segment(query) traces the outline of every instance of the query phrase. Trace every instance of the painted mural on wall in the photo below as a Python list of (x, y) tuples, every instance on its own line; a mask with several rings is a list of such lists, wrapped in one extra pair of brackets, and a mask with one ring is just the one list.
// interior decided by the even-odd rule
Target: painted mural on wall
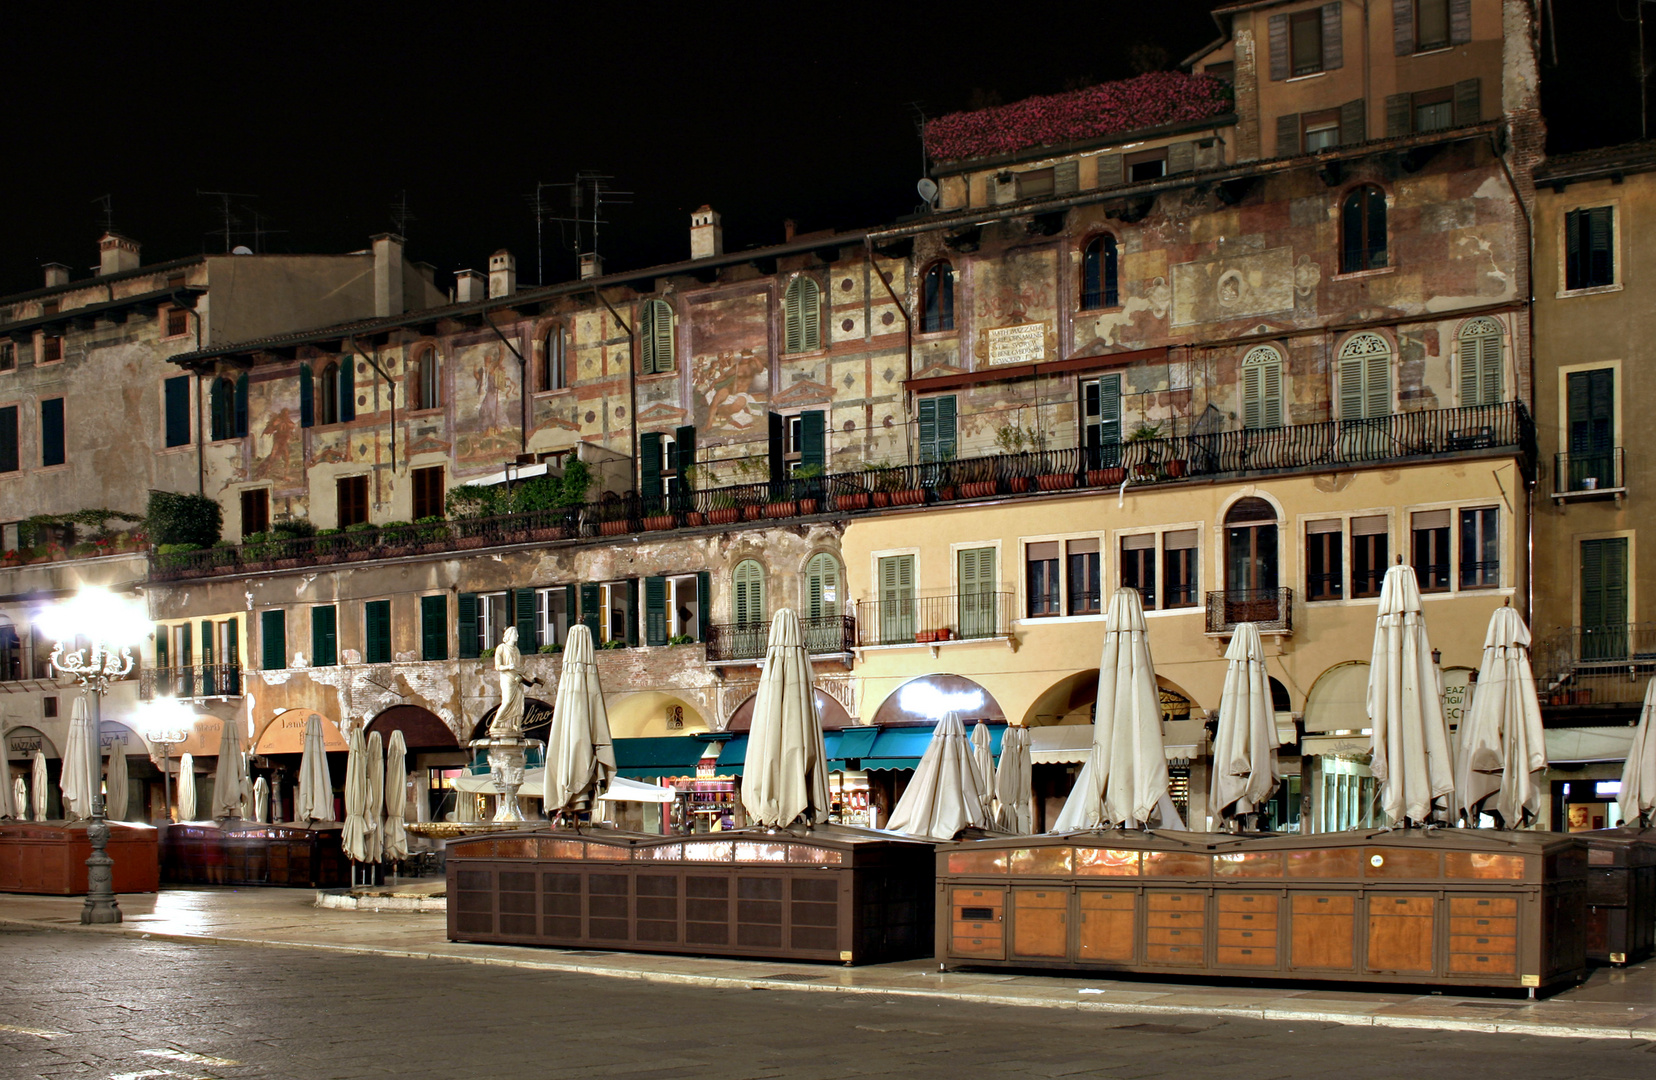
[(765, 431), (765, 415), (769, 406), (769, 292), (755, 292), (717, 298), (688, 305), (691, 321), (691, 337), (696, 351), (692, 359), (692, 384), (695, 388), (694, 414), (697, 427), (711, 435), (739, 435)]
[(504, 346), (497, 343), (469, 351), (454, 382), (456, 402), (455, 410), (459, 449), (458, 462), (464, 465), (477, 465), (494, 462), (514, 456), (519, 451), (521, 418), (518, 413), (521, 391), (516, 359), (509, 357)]
[(974, 264), (972, 276), (974, 319), (980, 335), (989, 329), (1040, 323), (1049, 327), (1056, 326), (1055, 296), (1059, 251), (1054, 244), (1037, 248), (1014, 249), (993, 260), (982, 260)]

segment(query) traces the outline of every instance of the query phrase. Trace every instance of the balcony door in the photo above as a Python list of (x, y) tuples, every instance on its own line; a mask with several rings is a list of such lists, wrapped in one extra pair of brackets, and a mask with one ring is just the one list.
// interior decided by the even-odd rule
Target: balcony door
[(1567, 377), (1568, 469), (1568, 490), (1583, 490), (1590, 486), (1604, 488), (1618, 486), (1613, 467), (1614, 435), (1614, 371), (1606, 368), (1569, 373)]
[(1280, 618), (1278, 590), (1278, 528), (1274, 506), (1262, 499), (1246, 497), (1233, 505), (1226, 517), (1226, 625), (1244, 621), (1271, 622)]
[(1626, 658), (1628, 651), (1628, 541), (1626, 537), (1582, 540), (1580, 550), (1580, 601), (1581, 659), (1587, 661), (1617, 660)]
[(958, 631), (961, 638), (992, 637), (996, 632), (996, 550), (992, 547), (960, 549), (957, 556), (958, 600)]
[(1083, 443), (1087, 451), (1088, 469), (1113, 467), (1120, 463), (1121, 425), (1121, 376), (1117, 373), (1081, 381), (1081, 392), (1083, 407)]
[(915, 632), (914, 555), (902, 555), (881, 558), (878, 563), (880, 596), (879, 607), (880, 644), (892, 644), (914, 641)]

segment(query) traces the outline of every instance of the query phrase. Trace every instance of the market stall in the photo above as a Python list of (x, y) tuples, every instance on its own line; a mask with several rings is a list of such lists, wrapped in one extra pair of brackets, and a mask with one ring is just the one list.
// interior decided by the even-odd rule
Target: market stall
[(1574, 834), (1587, 844), (1588, 874), (1586, 901), (1586, 950), (1588, 959), (1600, 963), (1621, 964), (1634, 963), (1656, 952), (1656, 829), (1628, 827)]
[(240, 819), (178, 823), (166, 827), (161, 852), (161, 879), (170, 884), (331, 888), (348, 886), (351, 871), (342, 848), (340, 822), (316, 822), (307, 827), (301, 824), (263, 824)]
[[(88, 887), (87, 860), (91, 853), (86, 822), (4, 820), (0, 822), (0, 891), (58, 895), (86, 894)], [(155, 892), (159, 889), (157, 831), (153, 826), (112, 821), (106, 851), (113, 861), (113, 890), (117, 893)]]

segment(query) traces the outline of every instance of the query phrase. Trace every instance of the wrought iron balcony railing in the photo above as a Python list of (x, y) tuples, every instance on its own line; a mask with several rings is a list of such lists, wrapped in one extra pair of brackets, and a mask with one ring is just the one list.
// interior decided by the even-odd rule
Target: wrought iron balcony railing
[[(710, 662), (762, 659), (766, 655), (770, 625), (766, 622), (709, 625), (706, 640), (706, 659)], [(856, 619), (849, 615), (830, 615), (799, 620), (807, 651), (814, 656), (850, 652), (856, 643)]]
[(1013, 595), (1009, 592), (974, 591), (947, 595), (858, 602), (857, 643), (861, 646), (875, 646), (909, 644), (933, 644), (954, 640), (978, 639), (1008, 636), (1011, 629)]
[(243, 694), (241, 666), (237, 664), (214, 664), (190, 666), (154, 668), (143, 668), (140, 684), (140, 698), (149, 701), (157, 696), (193, 699), (217, 697), (239, 697)]
[(1206, 632), (1217, 634), (1232, 632), (1239, 622), (1254, 622), (1262, 632), (1279, 632), (1288, 633), (1292, 631), (1292, 590), (1287, 588), (1271, 589), (1214, 591), (1206, 594)]
[(1537, 687), (1544, 701), (1553, 705), (1615, 705), (1636, 706), (1642, 702), (1648, 681), (1656, 672), (1656, 622), (1567, 627), (1536, 645), (1532, 653)]
[(1554, 486), (1554, 497), (1575, 495), (1586, 496), (1596, 492), (1615, 493), (1625, 489), (1624, 450), (1621, 446), (1602, 450), (1561, 453), (1555, 455)]

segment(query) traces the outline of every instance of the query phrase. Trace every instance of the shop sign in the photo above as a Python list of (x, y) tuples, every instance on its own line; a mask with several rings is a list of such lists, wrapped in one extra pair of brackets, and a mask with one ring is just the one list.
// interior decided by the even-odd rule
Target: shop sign
[(1443, 670), (1445, 718), (1450, 731), (1455, 731), (1466, 716), (1471, 697), (1470, 668), (1450, 668)]
[(1006, 365), (1030, 363), (1043, 359), (1046, 330), (1044, 323), (1032, 323), (1000, 328), (992, 328), (987, 331), (987, 360), (990, 365)]
[(100, 747), (101, 751), (107, 751), (113, 746), (119, 745), (125, 753), (130, 751), (132, 744), (132, 733), (126, 728), (118, 724), (104, 723), (100, 731)]
[(13, 756), (32, 757), (36, 752), (41, 750), (44, 744), (43, 737), (39, 733), (29, 734), (14, 734), (8, 737), (7, 743), (8, 755)]

